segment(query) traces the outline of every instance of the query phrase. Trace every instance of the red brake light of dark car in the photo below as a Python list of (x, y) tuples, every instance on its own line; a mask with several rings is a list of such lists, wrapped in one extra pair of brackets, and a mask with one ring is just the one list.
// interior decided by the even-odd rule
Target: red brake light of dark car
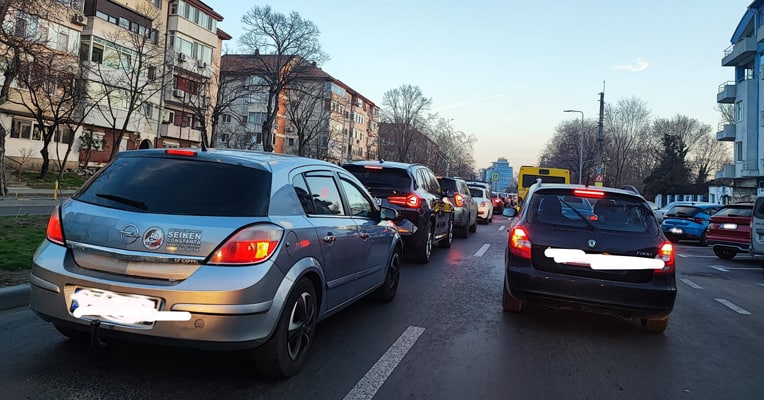
[(387, 200), (392, 204), (414, 208), (419, 208), (421, 201), (419, 197), (413, 194), (406, 196), (396, 196), (388, 197)]
[(577, 189), (573, 191), (575, 195), (580, 197), (595, 198), (600, 198), (604, 197), (604, 191), (594, 190), (581, 189)]
[(655, 274), (664, 274), (673, 273), (675, 269), (675, 255), (674, 251), (673, 246), (670, 242), (663, 242), (659, 248), (657, 258), (663, 260), (665, 265), (663, 269), (655, 270)]
[(164, 152), (169, 155), (192, 156), (197, 156), (197, 152), (192, 150), (173, 149), (169, 149)]
[(510, 253), (516, 256), (527, 259), (531, 259), (531, 243), (525, 230), (521, 227), (514, 227), (511, 231), (509, 241)]
[(54, 207), (47, 225), (46, 235), (47, 239), (56, 244), (64, 245), (64, 241), (62, 228), (61, 223), (59, 209), (58, 205)]
[(210, 259), (209, 264), (216, 265), (248, 265), (260, 263), (270, 258), (278, 246), (283, 236), (283, 229), (274, 225), (264, 225), (260, 224), (247, 227), (237, 232), (224, 243), (224, 244), (214, 251)]

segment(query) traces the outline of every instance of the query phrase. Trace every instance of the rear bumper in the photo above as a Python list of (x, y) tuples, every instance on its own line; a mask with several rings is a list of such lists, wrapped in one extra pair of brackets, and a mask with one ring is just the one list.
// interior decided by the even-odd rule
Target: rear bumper
[(504, 283), (512, 296), (522, 301), (540, 304), (555, 308), (571, 309), (619, 316), (629, 318), (657, 318), (669, 315), (673, 308), (676, 296), (675, 276), (658, 276), (649, 283), (631, 283), (610, 281), (543, 272), (529, 267), (507, 268)]
[(750, 242), (741, 242), (729, 241), (707, 238), (707, 245), (710, 247), (716, 247), (733, 249), (739, 251), (748, 252), (750, 248)]

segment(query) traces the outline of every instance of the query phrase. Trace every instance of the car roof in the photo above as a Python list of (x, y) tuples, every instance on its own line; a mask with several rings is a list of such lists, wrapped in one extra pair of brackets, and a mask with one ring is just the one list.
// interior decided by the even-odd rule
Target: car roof
[(424, 165), (415, 163), (406, 163), (393, 161), (377, 160), (355, 160), (344, 163), (343, 165), (353, 165), (366, 166), (364, 165), (380, 166), (384, 168), (392, 168), (407, 169), (412, 167), (419, 166), (424, 167)]
[(644, 199), (639, 193), (631, 190), (602, 186), (595, 186), (576, 184), (541, 183), (541, 184), (536, 183), (531, 186), (531, 193), (540, 190), (572, 190), (581, 189), (599, 191), (610, 193), (633, 196)]
[(193, 158), (197, 160), (233, 163), (251, 167), (258, 167), (265, 170), (271, 171), (308, 165), (319, 165), (327, 167), (339, 168), (335, 165), (325, 161), (286, 154), (275, 153), (250, 150), (228, 149), (217, 149), (213, 148), (205, 151), (199, 148), (156, 148), (152, 149), (146, 149), (125, 151), (118, 153), (117, 157), (181, 157), (190, 157), (182, 155), (174, 155), (172, 153), (193, 152)]

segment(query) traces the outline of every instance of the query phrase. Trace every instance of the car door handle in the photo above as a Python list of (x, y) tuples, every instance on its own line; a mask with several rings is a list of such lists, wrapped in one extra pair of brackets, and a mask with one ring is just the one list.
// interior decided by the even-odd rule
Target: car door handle
[(332, 243), (336, 241), (336, 236), (332, 234), (334, 233), (329, 232), (323, 237), (323, 241), (328, 243)]
[(370, 234), (365, 232), (361, 232), (360, 234), (361, 240), (362, 238), (365, 242), (370, 236)]

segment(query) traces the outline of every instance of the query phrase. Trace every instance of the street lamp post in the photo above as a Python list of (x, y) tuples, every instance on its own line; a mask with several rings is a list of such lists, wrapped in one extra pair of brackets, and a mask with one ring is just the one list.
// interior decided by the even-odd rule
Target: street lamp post
[(581, 126), (580, 130), (579, 151), (579, 179), (578, 183), (581, 184), (582, 182), (583, 158), (583, 146), (584, 124), (584, 114), (582, 111), (576, 110), (567, 109), (562, 112), (579, 113), (581, 114)]

